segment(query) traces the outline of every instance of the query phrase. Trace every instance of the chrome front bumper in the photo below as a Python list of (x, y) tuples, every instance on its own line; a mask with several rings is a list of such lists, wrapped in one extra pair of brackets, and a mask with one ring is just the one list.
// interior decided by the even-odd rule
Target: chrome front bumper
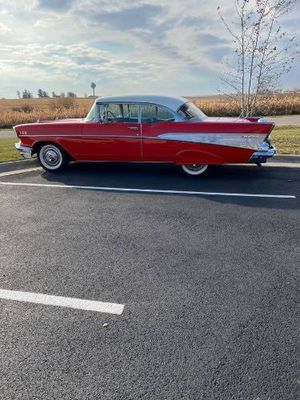
[(26, 146), (21, 145), (20, 143), (16, 143), (15, 146), (16, 148), (24, 158), (32, 158), (32, 147)]
[(264, 163), (268, 160), (266, 159), (273, 157), (276, 153), (276, 148), (272, 146), (265, 142), (266, 143), (263, 143), (261, 150), (258, 151), (254, 153), (251, 157), (249, 161), (251, 163), (256, 163), (261, 164), (259, 163)]

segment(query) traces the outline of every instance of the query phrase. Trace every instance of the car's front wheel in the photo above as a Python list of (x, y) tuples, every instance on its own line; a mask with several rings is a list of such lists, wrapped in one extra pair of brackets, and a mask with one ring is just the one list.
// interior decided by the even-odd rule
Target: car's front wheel
[(42, 146), (38, 149), (37, 155), (41, 166), (47, 171), (51, 172), (55, 172), (60, 170), (67, 165), (68, 162), (68, 158), (66, 154), (57, 146), (49, 143)]
[(190, 175), (192, 175), (194, 176), (203, 174), (207, 169), (208, 167), (208, 165), (202, 164), (185, 164), (181, 166), (184, 172)]

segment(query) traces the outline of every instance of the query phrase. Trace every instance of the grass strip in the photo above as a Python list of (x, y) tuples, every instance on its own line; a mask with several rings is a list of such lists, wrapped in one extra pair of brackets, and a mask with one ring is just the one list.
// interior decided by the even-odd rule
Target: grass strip
[(17, 160), (21, 160), (24, 158), (18, 153), (20, 152), (16, 150), (15, 145), (18, 141), (18, 139), (16, 138), (1, 138), (0, 141), (0, 162), (13, 161)]
[(277, 149), (278, 154), (293, 154), (300, 155), (300, 127), (294, 126), (282, 126), (278, 127), (275, 127), (271, 135), (271, 142)]

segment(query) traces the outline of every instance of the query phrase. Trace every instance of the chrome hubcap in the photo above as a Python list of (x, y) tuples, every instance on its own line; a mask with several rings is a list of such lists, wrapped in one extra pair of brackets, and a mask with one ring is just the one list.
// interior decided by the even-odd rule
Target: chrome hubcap
[(59, 164), (61, 160), (60, 159), (60, 154), (53, 148), (46, 148), (43, 153), (43, 156), (42, 154), (45, 163), (50, 166), (53, 167)]
[(56, 153), (52, 150), (46, 152), (45, 158), (47, 161), (47, 162), (51, 163), (55, 163), (57, 161), (58, 157)]

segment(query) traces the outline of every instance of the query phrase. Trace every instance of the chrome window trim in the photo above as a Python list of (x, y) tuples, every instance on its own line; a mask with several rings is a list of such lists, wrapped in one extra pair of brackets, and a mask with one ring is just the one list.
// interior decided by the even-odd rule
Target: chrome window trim
[(157, 103), (143, 102), (139, 102), (129, 101), (125, 102), (115, 101), (111, 101), (109, 102), (97, 102), (96, 104), (97, 106), (98, 122), (100, 122), (100, 105), (107, 104), (133, 104), (137, 105), (139, 109), (138, 116), (138, 122), (136, 123), (142, 124), (141, 113), (142, 115), (142, 106), (149, 105), (151, 105), (165, 109), (172, 115), (174, 116), (174, 121), (171, 122), (180, 122), (185, 121), (179, 114), (168, 107)]
[[(141, 117), (140, 104), (136, 102), (131, 101), (133, 102), (128, 101), (128, 102), (115, 101), (112, 101), (108, 102), (96, 102), (97, 112), (98, 121), (95, 121), (101, 124), (103, 123), (100, 119), (100, 107), (101, 105), (118, 104), (126, 105), (127, 104), (132, 104), (137, 106), (138, 110), (138, 121), (136, 122), (117, 122), (120, 123), (128, 123), (137, 124), (141, 124)], [(115, 122), (110, 122), (113, 123)]]
[[(109, 102), (100, 102), (96, 103), (97, 106), (98, 122), (102, 124), (104, 122), (101, 122), (100, 117), (100, 107), (101, 105), (118, 104), (126, 105), (127, 104), (132, 104), (137, 106), (138, 112), (138, 118), (137, 122), (124, 122), (118, 121), (118, 123), (123, 124), (140, 124), (140, 107), (138, 103), (131, 101), (133, 102), (126, 101), (128, 102), (116, 101), (111, 101)], [(110, 122), (110, 124), (116, 123), (114, 122)]]
[(112, 96), (103, 96), (96, 99), (95, 101), (100, 102), (123, 102), (130, 103), (128, 102), (141, 103), (150, 103), (154, 104), (163, 105), (167, 107), (176, 112), (177, 108), (184, 103), (189, 100), (183, 97), (174, 96), (152, 95), (144, 95), (138, 94), (140, 95), (134, 95)]
[[(141, 118), (142, 111), (142, 106), (150, 105), (151, 106), (159, 107), (168, 111), (174, 117), (174, 121), (165, 121), (168, 122), (176, 122), (183, 121), (182, 117), (176, 112), (170, 109), (169, 107), (162, 105), (154, 103), (146, 102), (141, 102), (143, 103), (138, 103), (140, 104), (140, 108), (141, 112), (140, 116)], [(142, 123), (147, 124), (144, 122), (141, 121), (143, 120), (140, 119), (141, 122), (140, 123)], [(164, 121), (158, 121), (160, 122), (155, 122), (157, 123), (162, 122)]]

